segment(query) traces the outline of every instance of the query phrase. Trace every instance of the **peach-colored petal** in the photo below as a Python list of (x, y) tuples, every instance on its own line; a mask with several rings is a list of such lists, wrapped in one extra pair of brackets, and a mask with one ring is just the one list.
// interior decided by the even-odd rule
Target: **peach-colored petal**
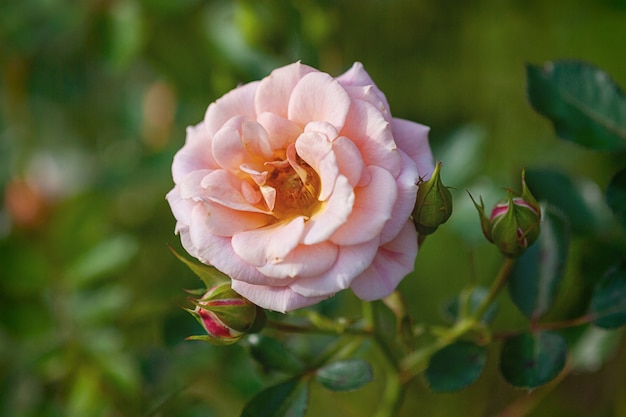
[(417, 242), (415, 229), (412, 221), (407, 221), (401, 231), (395, 239), (380, 247), (378, 252), (370, 267), (369, 267), (351, 283), (350, 288), (359, 298), (368, 301), (384, 298), (393, 292), (402, 279), (414, 270), (414, 265), (417, 252)]
[(267, 225), (271, 219), (270, 216), (259, 213), (237, 211), (221, 205), (212, 203), (202, 203), (195, 206), (192, 212), (192, 224), (197, 225), (204, 221), (203, 229), (206, 232), (218, 236), (229, 237), (244, 231), (258, 228)]
[(337, 137), (338, 133), (337, 128), (331, 124), (327, 122), (323, 121), (314, 121), (307, 123), (303, 132), (312, 132), (319, 133), (325, 136), (330, 143)]
[(181, 198), (179, 185), (177, 185), (165, 196), (171, 208), (173, 214), (176, 220), (181, 223), (188, 226), (190, 222), (189, 218), (194, 204), (198, 204), (190, 200)]
[(386, 121), (391, 122), (392, 118), (388, 105), (384, 96), (375, 86), (371, 85), (365, 86), (344, 86), (344, 87), (352, 99), (359, 99), (370, 103), (382, 114)]
[(193, 171), (203, 169), (215, 169), (219, 168), (213, 157), (211, 150), (211, 138), (208, 134), (204, 122), (194, 126), (187, 127), (187, 137), (186, 142), (182, 149), (175, 155), (172, 165), (172, 174), (175, 183), (178, 183), (184, 176)]
[(385, 96), (375, 84), (360, 62), (355, 62), (351, 68), (343, 74), (335, 78), (345, 87), (360, 87), (373, 86), (373, 91), (384, 104), (384, 105), (389, 110), (389, 106)]
[(306, 222), (305, 229), (302, 240), (303, 243), (309, 245), (320, 243), (328, 239), (341, 225), (345, 223), (350, 215), (355, 199), (353, 188), (349, 183), (346, 177), (340, 175), (335, 184), (333, 193), (328, 200), (323, 204), (321, 209), (316, 213)]
[(205, 189), (201, 185), (203, 179), (214, 171), (203, 169), (190, 172), (178, 183), (178, 188), (180, 192), (180, 197), (184, 199), (196, 201), (201, 201), (205, 194)]
[(355, 195), (355, 201), (348, 220), (331, 235), (330, 240), (338, 245), (352, 245), (370, 241), (382, 231), (385, 224), (390, 218), (398, 192), (395, 180), (388, 172), (377, 166), (369, 166), (368, 170), (371, 177), (370, 183), (365, 187), (358, 187), (354, 189)]
[(201, 185), (205, 190), (205, 199), (232, 209), (246, 212), (269, 213), (269, 212), (250, 204), (241, 191), (241, 180), (225, 170), (215, 170), (201, 180)]
[(298, 82), (293, 91), (289, 101), (288, 114), (289, 119), (303, 126), (312, 121), (324, 121), (329, 123), (334, 126), (338, 131), (343, 128), (351, 102), (350, 98), (344, 88), (335, 80), (327, 74), (319, 72), (313, 72), (306, 75)]
[(330, 297), (335, 294), (329, 294), (318, 297), (303, 297), (292, 290), (288, 287), (278, 287), (259, 285), (253, 285), (240, 281), (232, 281), (232, 289), (258, 306), (283, 313), (316, 304)]
[(376, 165), (381, 167), (388, 171), (395, 177), (400, 171), (401, 163), (401, 159), (399, 155), (396, 151), (397, 147), (392, 132), (391, 126), (384, 118), (380, 112), (371, 104), (362, 100), (354, 100), (351, 108), (344, 128), (339, 134), (347, 137), (354, 142), (359, 149), (366, 165)]
[(273, 113), (286, 119), (288, 114), (288, 103), (293, 90), (297, 83), (307, 74), (313, 72), (318, 72), (318, 70), (298, 62), (276, 69), (267, 77), (262, 80), (259, 85), (254, 100), (254, 104), (256, 108), (256, 112), (260, 114), (264, 112)]
[(240, 166), (251, 159), (249, 154), (243, 142), (241, 135), (241, 126), (245, 119), (242, 117), (237, 117), (230, 120), (220, 129), (216, 133), (213, 138), (211, 151), (217, 164), (221, 167), (235, 173), (238, 171)]
[(263, 126), (267, 133), (270, 144), (273, 150), (278, 150), (285, 149), (289, 145), (294, 142), (302, 132), (302, 128), (293, 122), (274, 113), (265, 112), (258, 115), (257, 121)]
[(304, 277), (321, 274), (326, 271), (334, 264), (338, 254), (338, 250), (337, 246), (329, 242), (323, 242), (315, 245), (299, 245), (288, 254), (282, 261), (276, 262), (271, 262), (257, 269), (266, 276), (274, 278), (296, 277), (301, 280)]
[(370, 241), (356, 245), (350, 246), (340, 246), (338, 255), (336, 261), (331, 268), (318, 276), (304, 277), (293, 282), (290, 286), (297, 293), (307, 297), (322, 296), (325, 294), (334, 293), (349, 287), (353, 279), (369, 267), (377, 252), (378, 246), (378, 236)]
[(339, 170), (335, 155), (332, 151), (332, 145), (326, 136), (317, 132), (304, 132), (298, 139), (295, 145), (298, 155), (314, 169), (319, 175), (321, 182), (321, 187), (318, 198), (321, 202), (327, 200), (330, 195), (333, 191), (333, 187), (339, 173)]
[(244, 121), (242, 125), (242, 140), (245, 147), (249, 153), (269, 160), (273, 155), (273, 150), (270, 144), (268, 135), (262, 125), (255, 121)]
[(236, 254), (246, 262), (254, 266), (259, 267), (263, 266), (269, 263), (278, 263), (284, 260), (291, 251), (296, 248), (304, 231), (304, 218), (302, 216), (294, 218), (290, 222), (277, 224), (254, 230), (245, 231), (234, 236), (232, 240), (232, 245)]
[(404, 225), (405, 221), (410, 217), (415, 205), (417, 188), (416, 184), (419, 178), (416, 164), (401, 150), (398, 151), (402, 157), (402, 170), (396, 180), (398, 191), (398, 197), (395, 203), (391, 214), (391, 218), (386, 222), (381, 234), (381, 244), (385, 244), (394, 238), (400, 231)]
[(221, 129), (226, 122), (232, 118), (238, 116), (251, 120), (256, 119), (256, 112), (254, 106), (254, 97), (260, 82), (252, 82), (241, 86), (229, 92), (208, 107), (204, 120), (209, 137), (214, 136), (217, 131)]
[(360, 183), (361, 178), (365, 167), (363, 161), (362, 157), (357, 146), (349, 139), (344, 136), (341, 136), (332, 142), (332, 149), (335, 155), (336, 160), (339, 172), (347, 178), (350, 185), (355, 186)]
[(424, 179), (429, 179), (434, 169), (434, 165), (432, 153), (428, 141), (428, 135), (430, 128), (420, 124), (402, 119), (394, 118), (392, 122), (392, 127), (395, 140), (399, 148), (406, 152), (409, 157), (416, 162), (419, 175)]

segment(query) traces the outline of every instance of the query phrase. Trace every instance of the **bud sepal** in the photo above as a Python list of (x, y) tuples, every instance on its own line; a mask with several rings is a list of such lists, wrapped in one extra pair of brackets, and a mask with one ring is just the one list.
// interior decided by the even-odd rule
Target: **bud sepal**
[(434, 233), (440, 225), (445, 223), (450, 217), (452, 213), (452, 197), (448, 188), (442, 183), (440, 174), (442, 163), (438, 161), (430, 179), (418, 183), (418, 189), (416, 197), (416, 204), (412, 214), (414, 223), (419, 234), (422, 235), (428, 235)]

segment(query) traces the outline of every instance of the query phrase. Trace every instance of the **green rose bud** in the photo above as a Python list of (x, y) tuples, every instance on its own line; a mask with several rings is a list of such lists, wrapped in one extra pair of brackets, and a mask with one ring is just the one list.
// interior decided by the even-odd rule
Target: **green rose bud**
[(507, 199), (494, 207), (489, 217), (485, 216), (484, 203), (481, 197), (479, 204), (470, 196), (479, 213), (482, 229), (484, 234), (490, 242), (494, 243), (505, 256), (516, 257), (522, 254), (526, 248), (536, 241), (540, 233), (541, 210), (537, 202), (528, 189), (524, 178), (524, 174), (522, 170), (522, 195), (517, 194), (509, 188)]
[(419, 183), (416, 200), (416, 205), (412, 214), (414, 223), (419, 234), (426, 235), (434, 233), (438, 227), (449, 219), (452, 213), (452, 197), (450, 192), (447, 187), (443, 185), (440, 178), (441, 162), (438, 162), (430, 179)]
[(195, 310), (186, 310), (194, 316), (207, 332), (208, 336), (190, 336), (188, 340), (201, 340), (220, 345), (228, 345), (236, 342), (247, 334), (260, 331), (265, 323), (265, 311), (231, 289), (230, 283), (225, 283), (211, 288), (200, 300), (194, 300)]

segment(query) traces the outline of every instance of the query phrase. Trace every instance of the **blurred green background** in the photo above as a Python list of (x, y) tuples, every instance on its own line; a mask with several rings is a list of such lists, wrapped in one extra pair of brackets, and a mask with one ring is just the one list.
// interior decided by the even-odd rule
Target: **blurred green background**
[[(440, 305), (473, 279), (486, 283), (498, 267), (499, 255), (482, 241), (478, 220), (464, 189), (483, 195), (488, 205), (502, 196), (501, 186), (518, 188), (521, 167), (556, 168), (588, 184), (588, 197), (594, 200), (624, 158), (590, 151), (556, 139), (548, 122), (533, 112), (525, 97), (524, 64), (563, 58), (584, 59), (606, 70), (621, 85), (626, 86), (626, 0), (435, 0), (256, 1), (144, 0), (5, 0), (0, 8), (0, 192), (0, 416), (235, 416), (254, 394), (281, 375), (265, 375), (240, 346), (215, 347), (182, 339), (201, 330), (180, 307), (187, 305), (183, 288), (199, 288), (200, 282), (168, 252), (167, 244), (180, 248), (165, 195), (172, 186), (170, 167), (173, 155), (183, 145), (186, 126), (201, 121), (208, 104), (238, 84), (262, 78), (274, 68), (298, 60), (337, 76), (360, 60), (387, 97), (394, 115), (429, 125), (436, 158), (444, 161), (443, 181), (455, 188), (456, 210), (450, 222), (428, 241), (418, 257), (416, 273), (402, 283), (416, 321), (441, 324)], [(626, 348), (623, 342), (607, 364), (592, 375), (570, 376), (541, 400), (528, 416), (626, 416)], [(510, 389), (498, 374), (496, 354), (489, 359), (488, 372), (472, 387), (457, 394), (431, 394), (419, 378), (408, 389), (402, 416), (493, 416), (528, 393)], [(309, 415), (368, 416), (380, 395), (382, 376), (360, 392), (338, 394), (314, 390)], [(570, 272), (560, 309), (568, 311), (583, 287), (577, 270)], [(503, 295), (501, 327), (523, 326), (524, 321)], [(330, 312), (350, 312), (353, 296), (344, 293), (321, 307)]]

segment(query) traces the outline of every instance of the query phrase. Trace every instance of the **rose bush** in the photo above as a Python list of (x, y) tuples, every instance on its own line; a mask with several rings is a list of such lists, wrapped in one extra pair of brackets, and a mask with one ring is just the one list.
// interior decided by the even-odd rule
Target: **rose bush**
[(413, 268), (417, 250), (416, 231), (409, 217), (415, 205), (418, 177), (428, 177), (434, 168), (428, 140), (428, 127), (392, 117), (386, 99), (359, 62), (337, 79), (299, 62), (275, 70), (263, 80), (240, 86), (210, 105), (202, 122), (188, 129), (186, 143), (174, 158), (172, 169), (175, 186), (167, 195), (184, 248), (202, 262), (212, 265), (230, 277), (235, 291), (261, 307), (283, 312), (314, 304), (348, 287), (361, 299), (372, 300), (387, 296)]

